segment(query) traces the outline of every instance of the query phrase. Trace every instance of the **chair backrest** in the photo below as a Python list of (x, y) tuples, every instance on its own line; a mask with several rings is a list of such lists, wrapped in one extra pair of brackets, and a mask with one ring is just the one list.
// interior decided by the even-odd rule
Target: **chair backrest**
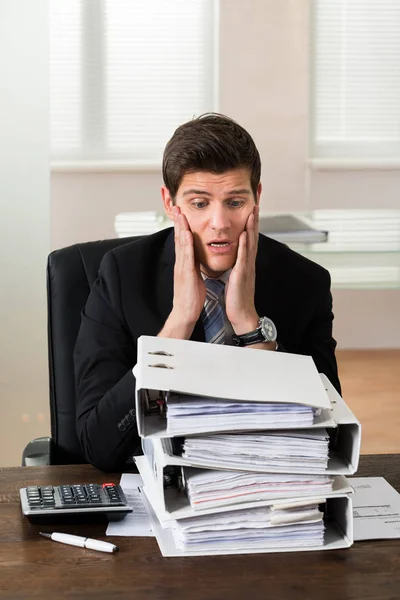
[(75, 428), (75, 415), (76, 399), (73, 357), (73, 353), (81, 318), (81, 312), (85, 305), (92, 284), (96, 279), (101, 261), (106, 252), (118, 246), (133, 241), (134, 237), (114, 239), (82, 243), (57, 250), (49, 255), (47, 269), (48, 331), (48, 353), (49, 365), (51, 433), (52, 441), (51, 464), (74, 464), (86, 462), (83, 457)]

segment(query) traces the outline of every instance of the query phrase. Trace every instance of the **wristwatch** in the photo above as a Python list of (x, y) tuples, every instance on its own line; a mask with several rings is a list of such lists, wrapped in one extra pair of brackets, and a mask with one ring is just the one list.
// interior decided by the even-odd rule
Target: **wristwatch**
[(233, 334), (232, 339), (234, 345), (242, 347), (259, 343), (270, 342), (276, 341), (277, 337), (277, 332), (276, 327), (272, 320), (264, 316), (259, 319), (259, 324), (258, 328), (248, 333), (239, 335)]

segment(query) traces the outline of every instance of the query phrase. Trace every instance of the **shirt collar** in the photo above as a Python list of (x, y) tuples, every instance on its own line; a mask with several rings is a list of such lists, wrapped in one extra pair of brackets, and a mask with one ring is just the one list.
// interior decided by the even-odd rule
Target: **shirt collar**
[[(225, 286), (228, 283), (229, 277), (232, 270), (232, 268), (224, 272), (220, 277), (216, 278), (224, 282)], [(203, 280), (209, 279), (208, 278), (201, 270), (201, 273)]]

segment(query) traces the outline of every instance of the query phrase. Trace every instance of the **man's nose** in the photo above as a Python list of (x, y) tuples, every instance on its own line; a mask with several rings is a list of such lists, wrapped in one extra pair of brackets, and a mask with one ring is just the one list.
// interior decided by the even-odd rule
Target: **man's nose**
[(230, 226), (230, 217), (229, 212), (226, 207), (220, 206), (214, 206), (212, 212), (210, 222), (211, 228), (215, 230), (227, 230)]

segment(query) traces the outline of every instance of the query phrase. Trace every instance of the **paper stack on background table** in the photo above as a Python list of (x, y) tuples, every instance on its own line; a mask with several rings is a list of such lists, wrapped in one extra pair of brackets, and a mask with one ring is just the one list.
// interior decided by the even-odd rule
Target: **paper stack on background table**
[(360, 447), (360, 424), (326, 378), (319, 375), (310, 357), (186, 341), (144, 336), (138, 340), (138, 362), (134, 369), (136, 380), (136, 410), (139, 432), (142, 437), (144, 456), (135, 459), (144, 482), (144, 497), (161, 551), (166, 556), (223, 554), (350, 547), (353, 541), (352, 524), (351, 487), (343, 475), (353, 473), (357, 470)]

